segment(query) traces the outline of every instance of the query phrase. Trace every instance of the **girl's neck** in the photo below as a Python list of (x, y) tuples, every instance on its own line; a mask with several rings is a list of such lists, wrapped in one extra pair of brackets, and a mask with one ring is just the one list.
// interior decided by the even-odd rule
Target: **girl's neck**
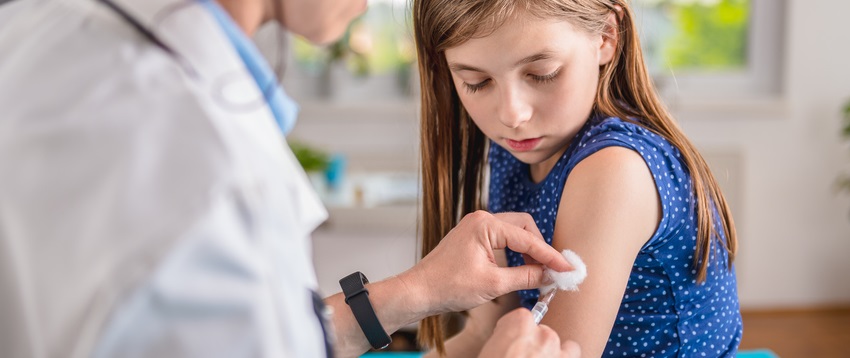
[(531, 164), (529, 166), (529, 174), (532, 182), (536, 184), (542, 182), (548, 175), (553, 168), (563, 155), (569, 146), (567, 145), (555, 154), (549, 158), (539, 163)]

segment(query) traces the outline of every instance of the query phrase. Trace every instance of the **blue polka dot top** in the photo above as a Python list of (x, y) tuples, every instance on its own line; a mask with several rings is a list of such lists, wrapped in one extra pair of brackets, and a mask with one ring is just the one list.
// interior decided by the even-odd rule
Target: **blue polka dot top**
[[(651, 171), (662, 203), (662, 218), (657, 230), (640, 251), (634, 263), (622, 301), (603, 356), (608, 357), (735, 357), (742, 333), (742, 323), (738, 304), (735, 270), (727, 270), (727, 253), (717, 245), (712, 245), (712, 260), (708, 268), (706, 283), (698, 284), (693, 259), (696, 248), (697, 229), (690, 177), (680, 157), (680, 152), (664, 139), (639, 125), (616, 118), (592, 117), (580, 130), (558, 162), (542, 182), (534, 184), (530, 179), (528, 165), (521, 162), (504, 149), (493, 143), (489, 153), (490, 174), (489, 207), (491, 212), (525, 212), (532, 215), (546, 241), (551, 245), (555, 221), (564, 185), (571, 171), (579, 162), (603, 148), (617, 146), (628, 148), (641, 154)], [(519, 291), (522, 305), (530, 309), (538, 300), (539, 290)], [(521, 255), (507, 249), (509, 266), (518, 266), (524, 263)], [(588, 266), (588, 275), (593, 275), (593, 268)]]

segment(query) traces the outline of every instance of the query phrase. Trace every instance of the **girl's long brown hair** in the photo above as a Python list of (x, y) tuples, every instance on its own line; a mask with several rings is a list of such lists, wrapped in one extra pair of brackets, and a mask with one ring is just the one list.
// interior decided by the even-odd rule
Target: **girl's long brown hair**
[[(617, 49), (612, 61), (601, 68), (594, 111), (641, 125), (663, 137), (680, 150), (685, 165), (691, 175), (698, 223), (698, 242), (693, 264), (698, 267), (698, 281), (703, 282), (706, 277), (712, 243), (717, 242), (728, 254), (727, 266), (731, 268), (737, 249), (737, 237), (730, 209), (707, 164), (673, 119), (657, 95), (645, 65), (632, 13), (626, 0), (413, 0), (414, 30), (421, 80), (421, 167), (423, 194), (421, 213), (422, 256), (427, 255), (464, 215), (484, 207), (482, 196), (485, 191), (483, 178), (486, 159), (487, 139), (473, 123), (462, 105), (452, 82), (444, 51), (477, 36), (485, 36), (499, 27), (509, 17), (522, 11), (542, 18), (560, 18), (589, 33), (606, 36), (610, 31), (608, 19), (612, 12), (619, 16)], [(423, 345), (434, 347), (442, 355), (444, 351), (443, 325), (439, 316), (425, 318), (420, 324), (419, 339)]]

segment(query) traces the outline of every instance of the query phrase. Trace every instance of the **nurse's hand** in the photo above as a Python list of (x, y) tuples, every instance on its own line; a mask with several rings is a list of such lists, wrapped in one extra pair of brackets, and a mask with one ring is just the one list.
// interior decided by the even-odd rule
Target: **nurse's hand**
[[(542, 287), (545, 283), (544, 265), (561, 272), (573, 269), (563, 256), (544, 241), (530, 215), (522, 213), (491, 214), (481, 211), (466, 215), (457, 226), (444, 237), (434, 250), (413, 267), (405, 272), (381, 281), (368, 284), (369, 298), (379, 320), (386, 332), (391, 334), (400, 328), (429, 316), (447, 312), (469, 310), (502, 295), (518, 290)], [(356, 356), (366, 351), (370, 346), (342, 294), (335, 294), (324, 301), (334, 309), (333, 325), (337, 341), (337, 352), (339, 356)], [(507, 268), (497, 266), (493, 250), (506, 248), (525, 254), (531, 263), (520, 267)], [(501, 336), (514, 337), (539, 328), (524, 326), (523, 330), (502, 328)], [(545, 347), (550, 346), (552, 337), (548, 333), (531, 337), (536, 343), (547, 342)]]
[[(430, 314), (468, 310), (503, 295), (517, 290), (537, 288), (545, 284), (544, 265), (561, 272), (573, 269), (560, 253), (545, 242), (531, 216), (524, 213), (513, 213), (491, 214), (484, 211), (479, 211), (465, 216), (457, 226), (446, 235), (432, 252), (425, 257), (414, 267), (400, 276), (412, 289), (420, 291), (421, 297), (425, 300)], [(499, 267), (496, 263), (493, 250), (506, 248), (528, 256), (539, 263), (515, 267)]]
[(561, 342), (557, 333), (548, 326), (535, 324), (530, 311), (524, 308), (519, 308), (503, 316), (497, 323), (493, 333), (480, 352), (479, 357), (545, 357), (576, 358), (580, 357), (580, 348), (577, 343), (570, 341)]

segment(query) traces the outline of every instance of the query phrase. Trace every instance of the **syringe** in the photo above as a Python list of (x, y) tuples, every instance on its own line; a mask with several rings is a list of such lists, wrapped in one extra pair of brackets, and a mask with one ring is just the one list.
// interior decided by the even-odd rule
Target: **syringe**
[(545, 293), (541, 293), (538, 301), (532, 309), (532, 313), (535, 323), (535, 324), (539, 324), (543, 317), (548, 312), (548, 308), (549, 304), (557, 291), (556, 287), (551, 289), (551, 290)]

